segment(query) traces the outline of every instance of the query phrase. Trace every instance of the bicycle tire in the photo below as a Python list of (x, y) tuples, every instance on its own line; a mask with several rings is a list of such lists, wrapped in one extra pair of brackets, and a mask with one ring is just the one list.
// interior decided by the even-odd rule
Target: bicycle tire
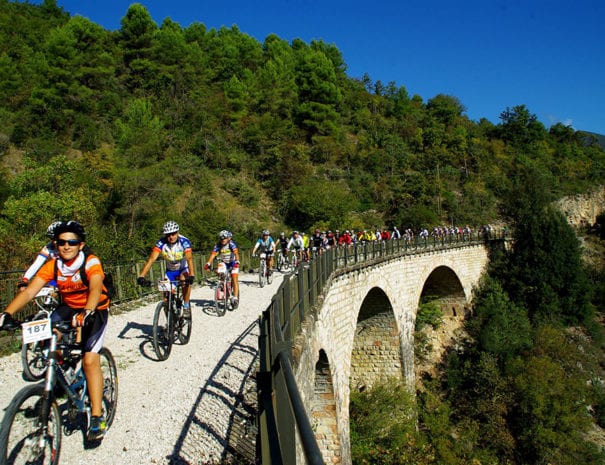
[(271, 270), (267, 270), (267, 282), (270, 286), (272, 284), (273, 280), (273, 272)]
[(27, 344), (23, 344), (21, 349), (22, 377), (25, 381), (34, 382), (43, 379), (45, 375), (47, 367), (46, 360), (47, 360), (45, 341), (38, 341)]
[(154, 315), (153, 326), (153, 346), (159, 361), (166, 360), (169, 356), (171, 351), (173, 339), (172, 334), (172, 312), (167, 310), (167, 302), (162, 301), (157, 304)]
[(103, 377), (103, 407), (107, 429), (109, 429), (114, 420), (117, 407), (118, 397), (118, 384), (117, 366), (114, 358), (111, 352), (108, 348), (104, 347), (99, 352), (100, 358), (101, 370)]
[(190, 341), (191, 334), (192, 330), (192, 319), (191, 310), (189, 310), (190, 313), (188, 317), (180, 316), (177, 320), (176, 327), (177, 325), (178, 340), (180, 344), (185, 345)]
[(223, 294), (223, 305), (224, 311), (229, 310), (233, 310), (231, 303), (232, 290), (231, 285), (232, 287), (231, 281), (225, 281), (224, 285), (225, 291)]
[(0, 428), (0, 463), (10, 465), (17, 463), (22, 463), (46, 465), (55, 465), (59, 463), (59, 459), (61, 447), (61, 418), (56, 401), (51, 397), (48, 416), (45, 446), (40, 449), (40, 437), (42, 433), (41, 418), (42, 414), (41, 409), (44, 404), (44, 384), (26, 385), (14, 396), (6, 410)]
[(224, 303), (224, 297), (226, 293), (224, 291), (224, 281), (220, 280), (217, 284), (215, 291), (215, 309), (218, 316), (223, 316), (226, 311), (226, 307)]
[(263, 288), (265, 284), (266, 276), (266, 261), (262, 258), (259, 265), (259, 284), (261, 288)]

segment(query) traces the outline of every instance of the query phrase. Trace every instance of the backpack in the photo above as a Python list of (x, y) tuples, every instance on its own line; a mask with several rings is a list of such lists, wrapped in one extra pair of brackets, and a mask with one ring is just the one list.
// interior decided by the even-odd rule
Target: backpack
[[(104, 269), (104, 275), (103, 284), (107, 292), (103, 292), (111, 301), (116, 293), (116, 289), (114, 284), (113, 277), (111, 273), (106, 273)], [(88, 288), (88, 279), (86, 275), (85, 269), (88, 258), (91, 254), (91, 250), (86, 247), (83, 249), (84, 255), (84, 259), (79, 271), (82, 281)], [(54, 270), (54, 278), (56, 282), (57, 276), (57, 262), (55, 259)]]

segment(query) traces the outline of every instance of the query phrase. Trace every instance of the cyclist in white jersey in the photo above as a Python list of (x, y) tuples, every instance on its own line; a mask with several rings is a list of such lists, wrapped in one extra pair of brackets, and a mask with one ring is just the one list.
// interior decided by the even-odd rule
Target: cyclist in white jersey
[(270, 230), (263, 230), (262, 237), (258, 239), (252, 251), (253, 257), (259, 249), (262, 252), (266, 253), (268, 262), (268, 268), (269, 272), (272, 272), (273, 266), (273, 256), (275, 252), (276, 245), (273, 239), (270, 234)]
[[(20, 281), (16, 286), (23, 290), (28, 285), (30, 280), (35, 276), (38, 271), (44, 264), (47, 260), (57, 258), (58, 256), (58, 251), (53, 239), (39, 251), (38, 255), (34, 261), (26, 271)], [(50, 224), (47, 229), (47, 236), (52, 239), (54, 238), (54, 231), (57, 226), (61, 224), (60, 220)], [(51, 286), (55, 283), (51, 281)]]

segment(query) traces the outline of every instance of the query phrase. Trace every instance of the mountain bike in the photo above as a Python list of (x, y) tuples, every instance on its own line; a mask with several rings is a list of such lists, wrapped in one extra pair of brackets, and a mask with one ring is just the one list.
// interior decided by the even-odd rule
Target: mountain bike
[(281, 272), (283, 270), (288, 270), (290, 267), (290, 263), (289, 263), (287, 255), (284, 253), (283, 249), (280, 248), (277, 254), (277, 270)]
[(183, 310), (182, 288), (184, 282), (180, 281), (158, 280), (157, 287), (164, 297), (156, 306), (154, 314), (152, 337), (153, 346), (159, 361), (165, 360), (169, 357), (173, 343), (178, 342), (184, 345), (188, 343), (190, 339), (192, 328), (192, 318), (190, 308), (187, 312)]
[(225, 262), (219, 261), (217, 267), (216, 272), (219, 278), (215, 289), (214, 298), (216, 312), (218, 316), (223, 316), (227, 310), (234, 310), (233, 299), (233, 291), (231, 274)]
[[(49, 340), (37, 341), (22, 344), (21, 355), (21, 360), (23, 369), (22, 376), (25, 381), (36, 381), (40, 380), (44, 377), (47, 366), (46, 360), (49, 348)], [(44, 286), (38, 293), (34, 299), (34, 302), (40, 311), (31, 318), (32, 321), (45, 319), (58, 306), (60, 298), (56, 287), (52, 286)]]
[[(6, 410), (0, 427), (0, 464), (13, 464), (18, 463), (55, 465), (59, 463), (62, 435), (70, 435), (79, 430), (85, 435), (90, 425), (91, 411), (87, 388), (87, 383), (81, 364), (83, 355), (81, 343), (76, 342), (76, 328), (72, 328), (69, 322), (51, 323), (49, 311), (46, 318), (23, 323), (22, 334), (24, 344), (36, 341), (49, 340), (49, 346), (44, 383), (26, 385), (15, 395)], [(103, 395), (102, 400), (107, 430), (111, 425), (116, 413), (118, 394), (118, 383), (116, 363), (109, 349), (104, 347), (99, 351), (103, 381)], [(58, 406), (60, 391), (66, 396), (66, 408)], [(99, 441), (89, 441), (93, 444)]]
[(261, 288), (266, 284), (271, 284), (273, 280), (272, 272), (269, 268), (269, 262), (270, 256), (263, 252), (259, 256), (259, 284)]

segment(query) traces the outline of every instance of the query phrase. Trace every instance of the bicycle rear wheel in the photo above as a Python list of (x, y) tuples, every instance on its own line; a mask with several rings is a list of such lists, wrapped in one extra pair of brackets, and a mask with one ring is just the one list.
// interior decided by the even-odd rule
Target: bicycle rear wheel
[(22, 345), (21, 356), (22, 365), (23, 369), (22, 376), (25, 381), (37, 381), (44, 378), (47, 367), (46, 363), (47, 355), (47, 341), (39, 341)]
[(189, 312), (189, 316), (185, 316), (183, 315), (177, 319), (177, 323), (176, 321), (178, 339), (179, 343), (183, 345), (187, 344), (190, 340), (192, 329), (192, 317), (190, 309)]
[(267, 278), (267, 282), (269, 285), (272, 284), (273, 280), (273, 271), (267, 269), (266, 272)]
[(48, 418), (44, 429), (42, 422), (42, 407), (44, 403), (44, 388), (42, 384), (25, 386), (15, 395), (5, 412), (0, 429), (0, 464), (35, 464), (54, 465), (58, 464), (61, 445), (61, 419), (56, 402), (52, 399), (49, 408)]
[(153, 346), (159, 361), (166, 360), (170, 354), (173, 340), (172, 331), (173, 333), (172, 322), (173, 317), (172, 312), (168, 311), (167, 302), (162, 301), (157, 304), (154, 315), (153, 326)]

